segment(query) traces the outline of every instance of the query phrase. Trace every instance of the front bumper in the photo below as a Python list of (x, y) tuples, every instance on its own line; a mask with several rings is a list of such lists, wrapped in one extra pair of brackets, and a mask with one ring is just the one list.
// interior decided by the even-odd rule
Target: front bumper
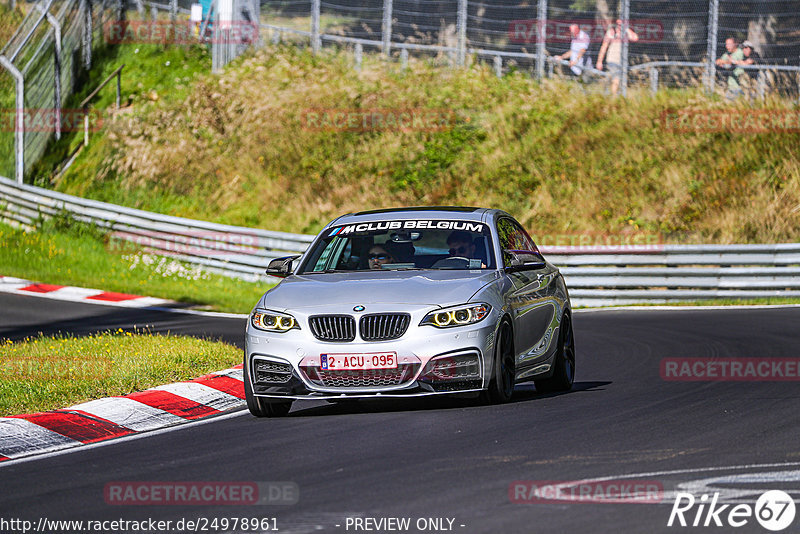
[[(418, 327), (421, 315), (413, 312), (411, 326), (401, 338), (389, 341), (373, 342), (323, 342), (313, 338), (302, 317), (297, 319), (302, 329), (276, 334), (260, 331), (248, 324), (245, 347), (245, 380), (249, 380), (253, 394), (258, 397), (291, 400), (310, 399), (333, 400), (339, 399), (407, 397), (479, 392), (487, 388), (489, 383), (495, 333), (495, 324), (492, 316), (475, 325), (446, 329), (439, 329), (429, 326)], [(399, 364), (397, 369), (385, 370), (327, 372), (318, 368), (320, 355), (337, 353), (358, 354), (375, 352), (395, 352)]]

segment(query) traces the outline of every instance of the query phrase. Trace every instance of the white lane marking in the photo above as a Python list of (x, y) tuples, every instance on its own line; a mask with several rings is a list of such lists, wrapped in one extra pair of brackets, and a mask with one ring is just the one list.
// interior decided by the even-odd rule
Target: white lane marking
[(0, 455), (12, 459), (17, 457), (24, 456), (37, 452), (48, 452), (80, 445), (82, 443), (26, 420), (17, 418), (0, 418)]
[(722, 305), (706, 306), (698, 305), (686, 306), (664, 305), (623, 306), (615, 306), (591, 308), (577, 308), (573, 310), (574, 313), (583, 312), (600, 312), (623, 311), (693, 311), (720, 310), (744, 310), (765, 309), (788, 308), (799, 308), (800, 304), (777, 304), (773, 305)]
[[(727, 475), (694, 480), (676, 485), (677, 489), (671, 492), (665, 492), (665, 498), (669, 496), (673, 501), (679, 492), (684, 492), (696, 495), (720, 493), (718, 503), (745, 503), (755, 501), (759, 495), (768, 489), (764, 484), (773, 484), (774, 487), (784, 489), (780, 485), (774, 485), (781, 482), (800, 482), (800, 470), (785, 470), (781, 471), (746, 473)], [(756, 487), (725, 487), (732, 485), (743, 485), (745, 484), (756, 484)], [(797, 490), (785, 489), (789, 493), (798, 494)]]
[(211, 317), (245, 319), (249, 318), (249, 314), (241, 314), (221, 312), (216, 312), (196, 310), (181, 308), (176, 308), (157, 306), (148, 307), (149, 310), (182, 314), (189, 315), (193, 315)]
[(118, 443), (136, 440), (171, 432), (190, 428), (246, 415), (250, 415), (249, 411), (244, 409), (228, 414), (211, 417), (199, 420), (187, 422), (183, 424), (141, 433), (133, 434), (116, 438), (84, 445), (80, 447), (69, 448), (18, 459), (11, 459), (0, 462), (0, 471), (3, 467), (19, 465), (19, 464), (58, 456), (116, 444)]
[(243, 370), (241, 369), (230, 368), (221, 371), (217, 371), (210, 374), (221, 376), (226, 376), (232, 378), (236, 380), (243, 381)]
[[(552, 486), (560, 493), (566, 488), (593, 484), (602, 482), (632, 479), (638, 479), (692, 473), (715, 472), (737, 470), (749, 470), (767, 468), (779, 468), (800, 466), (800, 462), (785, 462), (783, 463), (759, 464), (740, 464), (740, 465), (672, 470), (659, 471), (589, 478), (554, 484)], [(671, 504), (678, 492), (676, 489), (671, 491), (664, 491), (660, 504)], [(693, 481), (684, 484), (692, 485), (695, 482), (705, 482), (703, 481)], [(570, 492), (564, 491), (562, 492), (567, 494)]]
[(137, 431), (152, 430), (170, 425), (178, 424), (187, 421), (181, 417), (125, 397), (111, 397), (91, 401), (73, 406), (67, 409), (81, 410), (97, 417), (111, 421), (116, 424)]
[(200, 383), (186, 382), (182, 382), (159, 386), (151, 389), (165, 391), (190, 400), (199, 404), (205, 405), (220, 411), (223, 411), (235, 407), (244, 406), (244, 401), (233, 396)]

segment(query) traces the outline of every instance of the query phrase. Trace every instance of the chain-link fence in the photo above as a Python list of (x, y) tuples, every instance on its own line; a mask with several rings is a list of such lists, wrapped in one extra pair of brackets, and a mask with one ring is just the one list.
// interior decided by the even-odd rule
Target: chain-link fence
[[(708, 89), (759, 94), (774, 92), (797, 96), (800, 59), (800, 13), (796, 0), (540, 0), (489, 2), (474, 0), (261, 0), (261, 25), (272, 34), (272, 40), (301, 39), (316, 49), (326, 43), (348, 43), (358, 51), (368, 46), (403, 60), (408, 52), (444, 54), (459, 65), (467, 58), (492, 62), (499, 75), (512, 69), (527, 70), (538, 76), (572, 76), (587, 81), (607, 82), (616, 78), (623, 93), (630, 84), (656, 89), (661, 86), (680, 87), (705, 85)], [(587, 43), (576, 65), (570, 66), (570, 49), (579, 42)], [(727, 58), (718, 66), (716, 60), (727, 55), (739, 64), (733, 65)], [(726, 49), (726, 39), (734, 39), (733, 53)], [(574, 35), (570, 27), (574, 24), (579, 28)]]
[(15, 176), (20, 183), (24, 175), (45, 151), (48, 142), (74, 125), (66, 123), (76, 120), (73, 114), (66, 117), (62, 108), (70, 95), (76, 90), (82, 74), (91, 67), (93, 54), (103, 43), (102, 34), (103, 24), (119, 6), (117, 0), (43, 0), (33, 5), (16, 31), (0, 51), (0, 161), (0, 175)]

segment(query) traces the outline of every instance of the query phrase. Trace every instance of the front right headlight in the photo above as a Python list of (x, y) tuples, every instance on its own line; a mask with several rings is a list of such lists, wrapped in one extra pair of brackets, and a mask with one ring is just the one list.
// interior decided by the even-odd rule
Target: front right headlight
[(256, 328), (264, 331), (281, 333), (294, 329), (300, 329), (295, 318), (288, 314), (270, 311), (255, 311), (251, 316), (251, 324)]
[(427, 314), (420, 323), (420, 326), (427, 325), (433, 326), (439, 328), (445, 328), (463, 326), (479, 322), (485, 318), (491, 310), (491, 305), (484, 303), (478, 303), (456, 306), (434, 311)]

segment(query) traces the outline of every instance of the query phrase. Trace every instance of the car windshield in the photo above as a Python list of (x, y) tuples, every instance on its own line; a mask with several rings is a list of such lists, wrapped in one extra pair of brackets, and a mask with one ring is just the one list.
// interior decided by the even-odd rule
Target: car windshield
[(494, 268), (494, 256), (488, 226), (481, 222), (457, 220), (422, 220), (391, 220), (335, 226), (326, 229), (322, 239), (316, 242), (298, 274), (334, 272), (416, 269), (444, 269), (467, 270)]

